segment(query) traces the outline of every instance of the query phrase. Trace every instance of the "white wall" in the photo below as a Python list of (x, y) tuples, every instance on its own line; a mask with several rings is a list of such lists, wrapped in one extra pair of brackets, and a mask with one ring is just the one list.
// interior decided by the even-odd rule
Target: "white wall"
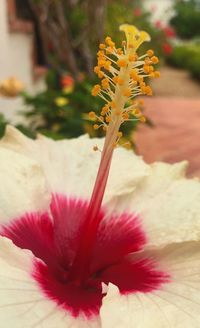
[(145, 8), (151, 11), (152, 11), (152, 8), (155, 8), (155, 11), (153, 11), (152, 19), (154, 22), (159, 20), (164, 24), (168, 22), (169, 20), (173, 15), (173, 11), (172, 9), (175, 2), (175, 0), (143, 0), (144, 2)]
[[(0, 0), (0, 81), (9, 77), (14, 76), (19, 79), (24, 83), (28, 91), (34, 92), (39, 89), (43, 88), (43, 81), (37, 81), (37, 83), (34, 82), (32, 76), (33, 76), (31, 59), (32, 57), (31, 53), (32, 49), (32, 36), (28, 34), (22, 33), (9, 33), (7, 19), (7, 13), (6, 0)], [(4, 113), (6, 117), (10, 118), (14, 121), (18, 120), (16, 116), (16, 111), (22, 108), (21, 99), (15, 99), (11, 100), (0, 98), (0, 112)]]

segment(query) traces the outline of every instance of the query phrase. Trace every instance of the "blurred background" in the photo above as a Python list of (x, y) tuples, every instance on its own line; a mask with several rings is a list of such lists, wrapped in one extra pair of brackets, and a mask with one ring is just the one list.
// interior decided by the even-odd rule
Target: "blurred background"
[(120, 45), (123, 36), (118, 31), (119, 24), (129, 23), (147, 31), (153, 37), (149, 45), (145, 44), (143, 51), (152, 48), (160, 59), (160, 66), (161, 78), (152, 81), (153, 94), (152, 98), (146, 98), (142, 109), (147, 119), (147, 124), (130, 123), (123, 126), (124, 139), (130, 140), (136, 152), (142, 155), (147, 162), (164, 161), (171, 163), (187, 159), (190, 163), (188, 174), (200, 176), (200, 0), (61, 0), (0, 0), (0, 135), (2, 136), (7, 123), (12, 123), (27, 135), (34, 138), (38, 132), (42, 133), (55, 139), (70, 138), (76, 137), (84, 133), (89, 133), (91, 137), (102, 136), (101, 132), (93, 130), (88, 114), (92, 110), (99, 112), (102, 105), (101, 100), (91, 96), (91, 88), (96, 82), (93, 70), (96, 60), (96, 54), (99, 42), (109, 35)]

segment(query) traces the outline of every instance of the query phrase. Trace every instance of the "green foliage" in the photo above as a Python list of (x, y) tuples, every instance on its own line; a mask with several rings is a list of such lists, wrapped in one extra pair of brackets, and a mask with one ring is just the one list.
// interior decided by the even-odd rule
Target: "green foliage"
[(0, 139), (4, 134), (5, 128), (8, 122), (7, 121), (2, 113), (0, 113)]
[[(23, 100), (28, 109), (20, 113), (28, 119), (28, 128), (22, 125), (18, 126), (20, 130), (32, 137), (38, 132), (46, 135), (55, 139), (68, 138), (76, 137), (84, 133), (88, 133), (93, 137), (97, 136), (99, 137), (103, 136), (102, 129), (94, 130), (92, 126), (94, 123), (89, 118), (88, 113), (93, 110), (99, 115), (103, 104), (100, 98), (91, 96), (91, 88), (96, 82), (93, 74), (93, 65), (96, 61), (96, 52), (98, 45), (98, 41), (104, 36), (109, 35), (120, 45), (124, 35), (118, 31), (119, 24), (126, 23), (134, 24), (140, 29), (146, 30), (152, 37), (152, 43), (146, 43), (141, 51), (145, 51), (150, 48), (155, 49), (155, 53), (160, 56), (163, 54), (161, 45), (167, 39), (161, 30), (155, 28), (150, 21), (150, 14), (143, 9), (140, 0), (114, 0), (108, 1), (105, 5), (98, 1), (90, 2), (90, 0), (78, 1), (77, 5), (70, 1), (70, 7), (67, 1), (53, 1), (47, 0), (45, 4), (49, 6), (49, 14), (45, 23), (39, 21), (39, 25), (43, 32), (43, 42), (46, 44), (44, 48), (50, 50), (46, 53), (48, 66), (50, 67), (46, 80), (46, 90), (33, 96), (27, 93), (22, 94)], [(132, 121), (123, 125), (122, 129), (125, 140), (132, 140), (131, 136), (133, 131), (136, 129), (138, 122)], [(64, 71), (74, 78), (73, 87), (73, 91), (65, 93), (62, 83), (62, 77)], [(41, 12), (45, 7), (40, 6), (43, 2), (40, 0), (31, 2), (38, 20), (42, 17)], [(86, 76), (81, 80), (79, 77), (80, 73)], [(55, 35), (55, 23), (57, 27)], [(63, 19), (67, 24), (63, 24)]]
[(188, 67), (193, 77), (200, 81), (200, 48), (199, 46), (199, 50), (198, 52), (194, 52), (192, 59), (189, 63)]
[(151, 12), (145, 10), (142, 5), (142, 1), (129, 1), (127, 0), (123, 1), (119, 0), (115, 0), (110, 2), (108, 6), (107, 13), (106, 28), (105, 28), (107, 35), (111, 35), (114, 40), (115, 40), (119, 45), (124, 37), (123, 33), (119, 33), (119, 31), (115, 28), (124, 23), (132, 24), (136, 26), (140, 30), (144, 30), (148, 32), (151, 37), (151, 41), (145, 43), (141, 46), (140, 51), (143, 52), (150, 48), (154, 49), (155, 53), (161, 59), (166, 56), (163, 50), (163, 44), (167, 43), (168, 39), (165, 33), (162, 29), (156, 27), (151, 21)]
[(200, 80), (200, 45), (196, 44), (188, 44), (190, 45), (186, 45), (176, 46), (174, 49), (172, 54), (168, 59), (169, 64), (170, 64), (176, 67), (181, 68), (187, 69), (191, 72), (192, 76), (199, 80)]
[[(99, 115), (104, 102), (98, 97), (93, 97), (91, 94), (91, 90), (96, 81), (89, 80), (85, 78), (83, 82), (78, 82), (73, 85), (73, 91), (66, 93), (65, 89), (61, 85), (59, 76), (53, 71), (49, 71), (46, 81), (46, 90), (35, 95), (34, 96), (27, 93), (22, 94), (23, 99), (29, 110), (21, 111), (22, 115), (28, 118), (29, 123), (28, 127), (18, 126), (21, 131), (30, 137), (35, 137), (37, 132), (38, 132), (54, 139), (71, 138), (79, 136), (82, 134), (87, 133), (92, 137), (101, 137), (105, 135), (102, 129), (96, 130), (93, 129), (94, 122), (89, 119), (88, 113), (91, 111), (95, 111)], [(138, 122), (132, 121), (134, 122), (128, 122), (121, 128), (124, 135), (124, 141), (131, 140), (131, 136), (134, 130), (136, 129)], [(61, 103), (58, 102), (62, 99)]]
[(174, 8), (175, 12), (175, 16), (171, 19), (171, 24), (175, 29), (177, 33), (178, 36), (184, 39), (188, 39), (192, 38), (196, 36), (200, 36), (200, 5), (199, 0), (193, 0), (185, 1), (187, 0), (176, 1)]
[(171, 56), (169, 56), (168, 60), (169, 64), (178, 68), (186, 68), (188, 67), (188, 63), (191, 59), (190, 58), (192, 52), (190, 48), (184, 45), (180, 45), (182, 46), (178, 46), (174, 47), (173, 52)]

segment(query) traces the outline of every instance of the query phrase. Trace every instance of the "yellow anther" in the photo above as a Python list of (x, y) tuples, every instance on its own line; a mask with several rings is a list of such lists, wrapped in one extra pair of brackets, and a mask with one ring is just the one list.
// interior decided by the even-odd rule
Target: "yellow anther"
[(99, 127), (99, 125), (98, 124), (94, 124), (93, 127), (96, 131)]
[(141, 90), (143, 94), (146, 94), (146, 86), (141, 86)]
[(137, 116), (135, 117), (140, 117), (142, 115), (140, 109), (137, 108), (132, 111), (132, 115)]
[(117, 142), (114, 142), (113, 144), (113, 148), (116, 148), (117, 146)]
[(120, 138), (124, 135), (123, 134), (120, 130), (118, 133), (118, 137)]
[(142, 116), (139, 118), (140, 122), (145, 123), (146, 121), (146, 120), (145, 116)]
[(139, 57), (135, 54), (130, 54), (128, 58), (129, 61), (132, 62), (137, 60), (138, 58)]
[(139, 82), (137, 83), (142, 83), (144, 80), (144, 78), (138, 75), (137, 81)]
[(105, 119), (107, 123), (110, 123), (111, 119), (110, 115), (109, 117), (108, 115)]
[(114, 50), (113, 49), (113, 48), (109, 46), (109, 47), (106, 48), (106, 53), (108, 54), (112, 54)]
[(110, 70), (111, 65), (111, 61), (107, 60), (105, 64), (104, 63), (104, 67), (106, 70)]
[(145, 64), (150, 65), (151, 63), (151, 61), (149, 57), (146, 57), (145, 60)]
[(104, 55), (105, 55), (103, 50), (99, 50), (97, 53), (97, 56), (100, 57), (104, 57)]
[(122, 114), (122, 116), (124, 120), (128, 120), (129, 118), (129, 114), (126, 112)]
[(111, 41), (112, 41), (111, 37), (109, 36), (108, 35), (105, 39), (106, 44), (107, 44)]
[(109, 105), (104, 105), (106, 106), (102, 107), (102, 111), (106, 113), (109, 111)]
[(112, 79), (115, 84), (119, 83), (118, 82), (119, 77), (118, 76), (114, 76)]
[(131, 69), (130, 76), (132, 79), (137, 81), (138, 79), (138, 75), (136, 71), (136, 70), (133, 69), (132, 71)]
[(98, 76), (100, 79), (104, 77), (104, 73), (101, 71), (99, 71)]
[(160, 72), (159, 71), (155, 71), (154, 74), (155, 77), (158, 78), (160, 77)]
[(149, 66), (149, 71), (151, 74), (154, 70), (154, 67), (152, 66), (153, 65)]
[(154, 55), (154, 51), (151, 49), (150, 48), (147, 52), (147, 55), (150, 57)]
[(153, 94), (152, 90), (150, 86), (145, 86), (144, 89), (145, 87), (145, 92), (144, 92), (146, 95), (151, 96)]
[(119, 67), (126, 67), (127, 65), (127, 60), (123, 59), (119, 59), (116, 63)]
[(100, 43), (99, 48), (101, 49), (105, 49), (106, 47), (106, 45), (102, 43)]
[(150, 66), (146, 64), (143, 66), (143, 70), (147, 75), (150, 71)]
[(140, 106), (144, 105), (144, 100), (143, 99), (139, 99), (138, 103), (140, 104), (138, 105), (142, 105)]
[(95, 145), (94, 147), (93, 145), (93, 150), (96, 151), (100, 150), (99, 149), (97, 145)]
[(100, 67), (99, 66), (95, 66), (94, 68), (94, 72), (98, 74), (100, 71)]
[(96, 116), (95, 112), (89, 112), (89, 118), (93, 120), (97, 117)]
[(122, 55), (123, 53), (122, 49), (120, 47), (119, 49), (118, 47), (117, 52), (118, 55)]
[(111, 40), (107, 40), (109, 41), (107, 43), (109, 47), (114, 48), (115, 47), (115, 43)]
[(113, 82), (117, 84), (122, 85), (124, 84), (124, 80), (121, 78), (117, 76), (114, 76), (112, 80), (113, 80)]
[(104, 78), (101, 82), (102, 84), (106, 84), (109, 83), (109, 79), (108, 78)]
[(98, 62), (98, 66), (100, 67), (104, 67), (104, 66), (106, 62), (107, 61), (103, 59), (99, 59)]
[(106, 78), (104, 78), (101, 82), (103, 89), (108, 89), (109, 87), (109, 80)]
[(151, 56), (151, 61), (155, 64), (157, 64), (159, 61), (158, 57), (154, 56), (152, 58)]
[(141, 88), (146, 86), (146, 84), (142, 79), (139, 83), (139, 84)]
[(131, 89), (130, 88), (126, 88), (123, 93), (124, 96), (126, 97), (130, 97), (131, 95)]
[(94, 86), (91, 93), (93, 96), (97, 96), (99, 93), (101, 89), (100, 85), (98, 84)]
[(123, 146), (124, 146), (128, 149), (131, 149), (131, 143), (130, 142), (126, 142)]

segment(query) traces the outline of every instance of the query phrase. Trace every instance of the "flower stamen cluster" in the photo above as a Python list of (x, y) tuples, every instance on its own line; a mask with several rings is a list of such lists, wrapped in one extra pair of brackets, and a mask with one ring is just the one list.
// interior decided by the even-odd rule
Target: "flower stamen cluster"
[(152, 90), (145, 80), (148, 78), (155, 78), (160, 76), (160, 73), (154, 69), (154, 65), (159, 62), (158, 58), (154, 55), (154, 51), (150, 49), (143, 56), (138, 56), (137, 50), (144, 41), (149, 41), (150, 39), (149, 35), (144, 31), (140, 31), (133, 26), (125, 24), (120, 27), (121, 30), (125, 32), (127, 40), (122, 42), (122, 47), (118, 49), (110, 37), (105, 37), (105, 43), (100, 43), (97, 55), (97, 66), (95, 66), (94, 71), (101, 80), (101, 82), (93, 87), (92, 92), (92, 96), (100, 96), (106, 103), (103, 107), (99, 117), (94, 112), (90, 112), (89, 117), (93, 120), (97, 119), (93, 129), (97, 129), (101, 127), (106, 131), (109, 124), (118, 120), (120, 126), (123, 122), (131, 120), (145, 122), (146, 120), (139, 108), (140, 103), (134, 99), (136, 96), (143, 95), (152, 96)]
[[(92, 96), (99, 96), (104, 99), (105, 104), (101, 110), (100, 116), (96, 115), (95, 112), (90, 112), (89, 116), (92, 121), (96, 121), (94, 125), (94, 129), (98, 129), (101, 127), (106, 131), (106, 135), (103, 148), (101, 152), (101, 159), (96, 179), (87, 211), (85, 229), (82, 240), (81, 238), (78, 252), (71, 269), (71, 276), (76, 281), (82, 282), (86, 281), (89, 275), (88, 269), (91, 258), (91, 253), (94, 246), (94, 242), (101, 222), (100, 212), (111, 165), (114, 150), (122, 136), (120, 129), (122, 123), (131, 120), (139, 120), (145, 123), (145, 118), (139, 109), (140, 101), (135, 101), (135, 97), (139, 95), (152, 95), (151, 87), (145, 82), (145, 78), (157, 77), (160, 74), (155, 70), (153, 65), (157, 63), (158, 59), (154, 54), (153, 50), (149, 50), (146, 54), (138, 57), (137, 50), (142, 43), (150, 40), (148, 33), (139, 30), (133, 26), (125, 24), (119, 28), (125, 32), (126, 40), (122, 44), (122, 48), (116, 48), (115, 44), (110, 37), (106, 37), (105, 42), (100, 44), (98, 54), (98, 62), (94, 70), (101, 80), (100, 84), (95, 85), (92, 91)], [(93, 149), (96, 151), (100, 150), (96, 144)]]

